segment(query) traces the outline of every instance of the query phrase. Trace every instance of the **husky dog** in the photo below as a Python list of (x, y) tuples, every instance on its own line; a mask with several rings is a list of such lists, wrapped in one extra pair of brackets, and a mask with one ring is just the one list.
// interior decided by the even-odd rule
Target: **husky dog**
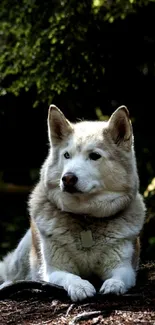
[(138, 238), (144, 222), (145, 214), (145, 208), (142, 197), (139, 193), (139, 183), (135, 158), (132, 127), (129, 117), (129, 112), (125, 106), (119, 107), (106, 122), (100, 121), (93, 122), (89, 121), (84, 121), (74, 124), (70, 123), (56, 106), (51, 105), (49, 109), (48, 124), (48, 130), (50, 145), (48, 156), (41, 169), (40, 178), (30, 197), (29, 204), (29, 209), (31, 220), (31, 226), (15, 250), (6, 256), (0, 264), (0, 282), (23, 280), (43, 280), (63, 287), (73, 301), (81, 300), (95, 295), (96, 289), (88, 280), (91, 275), (99, 277), (102, 281), (100, 294), (122, 294), (135, 285), (139, 259), (139, 242)]

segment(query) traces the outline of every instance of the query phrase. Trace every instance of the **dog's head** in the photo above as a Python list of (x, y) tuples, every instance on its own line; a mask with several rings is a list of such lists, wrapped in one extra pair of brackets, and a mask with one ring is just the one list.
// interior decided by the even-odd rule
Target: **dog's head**
[[(62, 209), (74, 212), (81, 212), (82, 205), (84, 210), (84, 204), (90, 207), (93, 203), (102, 202), (102, 205), (112, 202), (116, 199), (121, 202), (122, 197), (131, 198), (137, 190), (138, 180), (133, 144), (133, 135), (131, 123), (129, 117), (129, 112), (125, 106), (119, 107), (112, 115), (108, 121), (104, 122), (98, 121), (96, 122), (84, 121), (73, 124), (68, 121), (60, 110), (52, 104), (49, 109), (48, 122), (48, 131), (50, 143), (50, 150), (49, 155), (43, 167), (42, 172), (44, 179), (44, 183), (49, 193), (50, 198), (56, 200), (59, 207)], [(82, 212), (87, 213), (87, 210)]]

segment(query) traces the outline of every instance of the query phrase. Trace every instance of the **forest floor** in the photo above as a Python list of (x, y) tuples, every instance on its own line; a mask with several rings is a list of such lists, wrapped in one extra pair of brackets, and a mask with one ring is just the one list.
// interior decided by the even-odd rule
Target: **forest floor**
[(139, 273), (136, 287), (131, 290), (126, 294), (122, 296), (100, 296), (98, 295), (92, 299), (77, 303), (73, 303), (65, 296), (56, 297), (48, 292), (44, 292), (40, 289), (28, 288), (20, 290), (17, 288), (12, 292), (8, 290), (7, 294), (3, 295), (0, 295), (0, 325), (4, 325), (8, 324), (13, 325), (21, 324), (28, 325), (41, 325), (45, 324), (52, 325), (90, 325), (103, 324), (107, 325), (112, 324), (122, 324), (126, 325), (139, 324), (155, 324), (155, 263), (148, 263), (148, 264), (141, 266)]

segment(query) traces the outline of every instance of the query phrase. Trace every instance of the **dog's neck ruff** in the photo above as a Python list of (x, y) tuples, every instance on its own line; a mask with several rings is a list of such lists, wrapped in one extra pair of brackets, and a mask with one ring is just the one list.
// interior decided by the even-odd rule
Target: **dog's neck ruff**
[(119, 212), (113, 215), (106, 217), (107, 216), (102, 217), (98, 217), (92, 216), (85, 214), (67, 213), (72, 217), (78, 219), (76, 220), (81, 220), (82, 223), (86, 224), (86, 226), (93, 223), (106, 222), (114, 219), (119, 217), (120, 213), (122, 213), (122, 211), (119, 211)]
[(119, 213), (116, 214), (112, 216), (108, 217), (99, 218), (91, 216), (85, 214), (83, 215), (79, 215), (71, 213), (71, 216), (76, 219), (81, 221), (81, 225), (83, 229), (80, 233), (80, 237), (81, 243), (82, 248), (87, 249), (92, 247), (94, 243), (93, 234), (90, 227), (93, 223), (97, 223), (100, 222), (100, 223), (109, 221), (117, 217), (118, 217)]

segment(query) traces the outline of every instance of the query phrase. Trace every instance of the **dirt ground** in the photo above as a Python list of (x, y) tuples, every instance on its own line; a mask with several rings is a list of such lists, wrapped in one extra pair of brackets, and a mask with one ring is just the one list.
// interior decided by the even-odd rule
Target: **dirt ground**
[(81, 303), (72, 303), (63, 292), (56, 291), (56, 294), (40, 287), (40, 289), (34, 289), (33, 286), (25, 288), (16, 287), (12, 290), (4, 291), (0, 296), (0, 325), (12, 324), (13, 325), (19, 324), (30, 325), (41, 325), (45, 324), (54, 325), (71, 325), (78, 324), (82, 325), (111, 324), (123, 324), (127, 325), (136, 324), (155, 324), (155, 263), (150, 263), (142, 266), (138, 277), (137, 286), (125, 295), (123, 296), (97, 296), (90, 300), (84, 301)]

